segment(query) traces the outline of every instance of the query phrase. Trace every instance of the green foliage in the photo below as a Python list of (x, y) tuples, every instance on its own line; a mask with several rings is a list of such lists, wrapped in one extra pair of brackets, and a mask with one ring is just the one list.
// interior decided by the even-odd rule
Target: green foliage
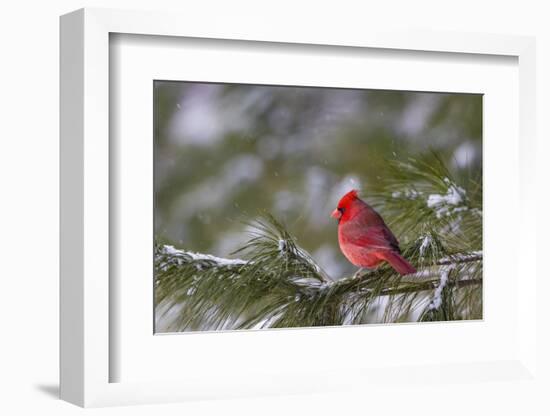
[(155, 291), (157, 332), (262, 328), (303, 327), (376, 323), (478, 319), (482, 318), (482, 227), (481, 184), (478, 178), (456, 183), (438, 155), (433, 153), (434, 164), (414, 159), (392, 164), (390, 175), (369, 193), (368, 202), (374, 205), (401, 239), (402, 252), (419, 270), (415, 275), (399, 276), (387, 265), (347, 277), (328, 276), (300, 246), (284, 225), (270, 215), (252, 223), (250, 240), (237, 253), (245, 260), (231, 260), (179, 250), (158, 243), (155, 248)]

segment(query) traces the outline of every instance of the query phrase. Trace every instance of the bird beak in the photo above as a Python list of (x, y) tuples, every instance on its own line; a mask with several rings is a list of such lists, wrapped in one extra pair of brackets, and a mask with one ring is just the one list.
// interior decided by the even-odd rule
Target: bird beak
[(334, 219), (339, 219), (341, 215), (341, 212), (337, 209), (336, 209), (331, 213), (331, 217), (336, 218)]

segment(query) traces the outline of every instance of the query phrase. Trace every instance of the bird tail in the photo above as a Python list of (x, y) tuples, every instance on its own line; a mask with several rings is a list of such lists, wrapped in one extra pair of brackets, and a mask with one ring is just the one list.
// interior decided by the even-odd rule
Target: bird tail
[(405, 259), (399, 254), (391, 251), (383, 252), (382, 256), (399, 274), (404, 275), (416, 273), (416, 269)]

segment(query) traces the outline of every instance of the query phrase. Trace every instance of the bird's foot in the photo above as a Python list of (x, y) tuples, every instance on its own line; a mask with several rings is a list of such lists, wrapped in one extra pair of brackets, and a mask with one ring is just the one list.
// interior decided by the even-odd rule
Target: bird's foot
[(354, 279), (358, 279), (364, 276), (365, 272), (369, 269), (364, 268), (360, 268), (352, 277)]
[(353, 279), (369, 280), (375, 278), (376, 275), (369, 273), (375, 270), (375, 268), (372, 268), (362, 267), (352, 276), (352, 280)]

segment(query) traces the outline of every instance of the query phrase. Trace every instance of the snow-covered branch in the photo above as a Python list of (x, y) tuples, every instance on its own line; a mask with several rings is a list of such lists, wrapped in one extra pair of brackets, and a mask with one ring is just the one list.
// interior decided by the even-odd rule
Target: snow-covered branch
[[(444, 257), (414, 274), (403, 276), (400, 282), (410, 286), (399, 288), (392, 288), (384, 290), (382, 294), (410, 293), (414, 291), (431, 290), (437, 288), (437, 281), (441, 280), (442, 272), (457, 265), (465, 263), (480, 262), (483, 258), (481, 250), (465, 253), (459, 253)], [(217, 257), (212, 255), (177, 249), (170, 245), (163, 245), (156, 255), (157, 267), (164, 269), (171, 264), (183, 265), (192, 263), (198, 271), (215, 268), (237, 268), (247, 266), (254, 266), (254, 262), (241, 259), (232, 259)], [(373, 275), (373, 270), (368, 270), (357, 276), (334, 280), (323, 280), (323, 284), (309, 277), (293, 276), (292, 281), (313, 290), (333, 286), (343, 285), (362, 280), (377, 279), (381, 276)], [(454, 286), (463, 287), (468, 285), (481, 283), (481, 279), (466, 279), (449, 283)], [(313, 262), (308, 255), (305, 260)]]
[(248, 263), (247, 261), (240, 259), (230, 259), (217, 257), (209, 254), (198, 253), (190, 251), (186, 251), (177, 249), (170, 245), (163, 245), (161, 251), (161, 253), (165, 255), (172, 256), (178, 263), (182, 261), (205, 262), (209, 263), (213, 266), (235, 266), (244, 265)]
[(478, 319), (483, 316), (482, 301), (483, 264), (482, 241), (482, 213), (481, 182), (456, 182), (440, 158), (435, 155), (430, 162), (414, 160), (392, 164), (388, 178), (381, 181), (379, 191), (369, 193), (369, 201), (381, 210), (391, 227), (405, 244), (401, 245), (403, 256), (419, 270), (413, 274), (400, 276), (390, 267), (385, 265), (373, 270), (362, 270), (352, 277), (331, 276), (339, 279), (333, 280), (288, 231), (284, 225), (268, 214), (253, 221), (249, 227), (250, 238), (235, 255), (240, 258), (225, 258), (159, 245), (155, 246), (155, 288), (156, 322), (166, 330), (174, 331), (279, 327), (278, 328), (433, 320)]

